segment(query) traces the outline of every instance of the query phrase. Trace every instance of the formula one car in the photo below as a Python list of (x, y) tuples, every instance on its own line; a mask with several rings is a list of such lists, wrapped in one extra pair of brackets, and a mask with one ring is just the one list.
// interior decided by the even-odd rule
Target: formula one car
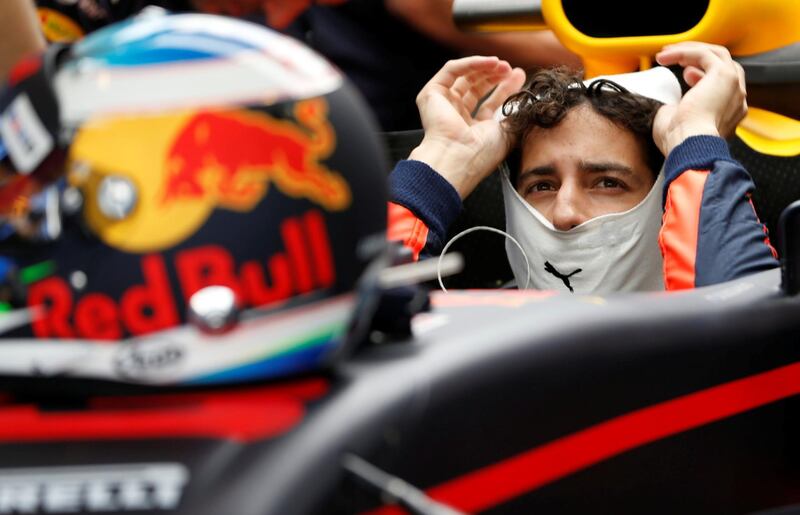
[[(3, 456), (0, 472), (0, 508), (4, 513), (145, 512), (272, 514), (299, 513), (397, 513), (397, 509), (377, 508), (384, 502), (398, 502), (412, 513), (648, 512), (748, 513), (800, 504), (796, 442), (800, 365), (797, 346), (799, 302), (780, 290), (777, 271), (689, 293), (597, 298), (531, 292), (477, 291), (433, 295), (431, 312), (416, 316), (412, 335), (372, 345), (326, 372), (269, 383), (196, 389), (125, 388), (118, 384), (50, 378), (7, 379), (2, 386), (9, 393), (0, 409)], [(136, 365), (152, 373), (170, 357), (144, 354)]]
[[(800, 391), (800, 204), (775, 206), (783, 267), (723, 284), (684, 292), (592, 296), (496, 289), (427, 293), (432, 261), (410, 264), (402, 253), (371, 241), (386, 195), (378, 179), (355, 171), (383, 162), (363, 108), (332, 68), (284, 39), (203, 16), (185, 15), (170, 20), (139, 20), (97, 32), (70, 50), (56, 49), (5, 96), (3, 109), (22, 114), (20, 135), (31, 115), (19, 93), (39, 101), (45, 79), (55, 71), (55, 98), (63, 102), (66, 83), (99, 103), (103, 89), (122, 77), (137, 102), (134, 109), (82, 124), (70, 140), (70, 180), (59, 189), (59, 239), (35, 246), (6, 247), (5, 313), (0, 317), (0, 449), (0, 513), (183, 513), (188, 514), (409, 513), (800, 513), (800, 454), (794, 435), (800, 424), (797, 395)], [(196, 81), (209, 54), (238, 55), (235, 65), (214, 61), (215, 73), (245, 73), (241, 62), (257, 63), (248, 73), (292, 73), (293, 80), (271, 86), (299, 93), (301, 100), (285, 103), (279, 94), (254, 107), (139, 117), (147, 105), (138, 88), (161, 85), (158, 102), (184, 97), (185, 89), (164, 87), (170, 67), (140, 77), (129, 64), (189, 59), (169, 81)], [(301, 164), (264, 178), (251, 163), (283, 160), (256, 150), (243, 155), (237, 141), (278, 141), (302, 154)], [(60, 124), (41, 109), (42, 128), (32, 146), (57, 135), (93, 103), (60, 103)], [(795, 156), (767, 156), (739, 142), (755, 159), (779, 159), (790, 177), (798, 176)], [(277, 48), (309, 59), (298, 63), (239, 51)], [(58, 147), (29, 165), (32, 177), (52, 170)], [(133, 142), (158, 140), (160, 155), (145, 153)], [(214, 140), (218, 153), (202, 158), (199, 147)], [(200, 44), (219, 37), (223, 51)], [(227, 94), (253, 98), (244, 86)], [(237, 85), (258, 82), (260, 75), (249, 75)], [(388, 135), (395, 148), (406, 135)]]

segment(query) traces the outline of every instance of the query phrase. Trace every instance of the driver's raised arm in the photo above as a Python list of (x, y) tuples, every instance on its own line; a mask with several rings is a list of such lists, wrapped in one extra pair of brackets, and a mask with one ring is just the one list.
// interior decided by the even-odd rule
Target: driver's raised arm
[(509, 95), (519, 90), (525, 79), (524, 72), (495, 57), (475, 56), (449, 61), (426, 85), (416, 98), (425, 135), (420, 145), (411, 152), (409, 159), (400, 162), (390, 176), (389, 239), (401, 242), (412, 250), (416, 259), (421, 254), (436, 254), (442, 248), (448, 228), (460, 212), (462, 199), (466, 198), (485, 177), (495, 170), (508, 151), (506, 135), (499, 121), (494, 118), (494, 113)]
[(766, 228), (758, 219), (751, 200), (754, 183), (742, 165), (732, 158), (724, 138), (732, 136), (736, 126), (747, 112), (744, 72), (732, 58), (726, 48), (702, 43), (687, 42), (665, 47), (656, 57), (659, 63), (666, 66), (677, 64), (684, 68), (684, 78), (691, 88), (677, 105), (668, 105), (661, 108), (654, 122), (654, 139), (667, 158), (665, 165), (665, 209), (659, 241), (664, 259), (664, 276), (666, 289), (673, 290), (716, 284), (778, 266), (777, 256), (769, 241)]

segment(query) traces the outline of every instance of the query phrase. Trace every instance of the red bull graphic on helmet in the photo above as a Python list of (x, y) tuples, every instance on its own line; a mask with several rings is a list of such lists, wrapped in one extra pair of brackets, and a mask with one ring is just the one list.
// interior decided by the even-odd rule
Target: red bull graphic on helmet
[(160, 200), (162, 204), (182, 200), (189, 200), (213, 196), (220, 207), (241, 211), (249, 211), (263, 198), (272, 184), (289, 196), (308, 199), (330, 211), (346, 209), (351, 203), (350, 189), (342, 176), (319, 163), (330, 155), (335, 146), (335, 133), (327, 118), (327, 105), (321, 98), (296, 103), (295, 116), (302, 128), (293, 123), (274, 119), (263, 113), (248, 111), (199, 113), (191, 119), (176, 138), (168, 153), (167, 180)]
[[(323, 215), (316, 209), (298, 217), (286, 218), (279, 227), (284, 249), (260, 260), (252, 259), (239, 264), (227, 249), (218, 245), (207, 245), (176, 252), (170, 261), (161, 254), (150, 254), (140, 257), (142, 282), (129, 287), (116, 299), (105, 293), (86, 291), (76, 298), (76, 292), (65, 278), (52, 276), (32, 284), (29, 289), (28, 306), (46, 306), (46, 315), (33, 321), (33, 334), (40, 338), (86, 338), (104, 340), (116, 340), (131, 335), (140, 335), (179, 325), (181, 318), (175, 297), (179, 296), (186, 302), (197, 291), (207, 286), (220, 285), (230, 287), (236, 294), (241, 307), (253, 307), (280, 302), (300, 294), (332, 287), (336, 281), (333, 256)], [(179, 280), (176, 288), (170, 280), (170, 266)]]
[[(335, 129), (328, 117), (328, 104), (324, 98), (314, 98), (287, 105), (292, 111), (286, 118), (278, 118), (261, 111), (244, 109), (222, 109), (215, 111), (180, 111), (147, 115), (115, 115), (88, 122), (79, 129), (70, 148), (70, 182), (83, 190), (86, 200), (84, 214), (88, 226), (105, 244), (126, 252), (144, 254), (174, 247), (199, 231), (217, 209), (246, 213), (270, 198), (270, 193), (309, 202), (327, 211), (342, 212), (352, 205), (351, 187), (340, 172), (327, 166), (325, 160), (334, 153), (337, 144)], [(123, 219), (106, 216), (97, 200), (104, 180), (109, 175), (126, 180), (136, 191), (136, 207)]]

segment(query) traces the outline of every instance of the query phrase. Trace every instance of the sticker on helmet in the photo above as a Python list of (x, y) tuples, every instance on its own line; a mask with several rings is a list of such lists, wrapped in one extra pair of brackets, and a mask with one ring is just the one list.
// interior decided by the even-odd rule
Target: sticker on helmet
[(129, 252), (153, 252), (174, 246), (197, 232), (216, 208), (246, 213), (254, 209), (269, 193), (271, 187), (292, 198), (305, 199), (328, 211), (343, 211), (352, 203), (350, 187), (343, 176), (321, 162), (335, 150), (336, 140), (334, 129), (327, 117), (327, 103), (320, 98), (296, 103), (294, 115), (297, 122), (280, 120), (261, 112), (242, 110), (202, 112), (156, 117), (115, 118), (90, 124), (77, 135), (71, 154), (72, 163), (98, 171), (80, 183), (88, 199), (99, 198), (102, 179), (114, 173), (125, 178), (135, 191), (136, 205), (126, 217), (110, 218), (98, 206), (98, 202), (88, 201), (85, 214), (89, 227), (108, 245)]
[(18, 172), (25, 174), (32, 172), (44, 159), (54, 147), (54, 141), (36, 112), (27, 94), (23, 93), (13, 100), (9, 106), (0, 116), (0, 135), (11, 159)]

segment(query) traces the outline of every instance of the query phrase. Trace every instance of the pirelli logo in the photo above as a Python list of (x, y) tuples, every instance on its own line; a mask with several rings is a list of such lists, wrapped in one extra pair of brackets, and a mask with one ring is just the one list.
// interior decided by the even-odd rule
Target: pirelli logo
[(144, 463), (136, 464), (0, 469), (0, 514), (17, 514), (95, 512), (154, 511), (174, 510), (178, 507), (184, 487), (189, 481), (189, 471), (184, 465), (176, 463)]

